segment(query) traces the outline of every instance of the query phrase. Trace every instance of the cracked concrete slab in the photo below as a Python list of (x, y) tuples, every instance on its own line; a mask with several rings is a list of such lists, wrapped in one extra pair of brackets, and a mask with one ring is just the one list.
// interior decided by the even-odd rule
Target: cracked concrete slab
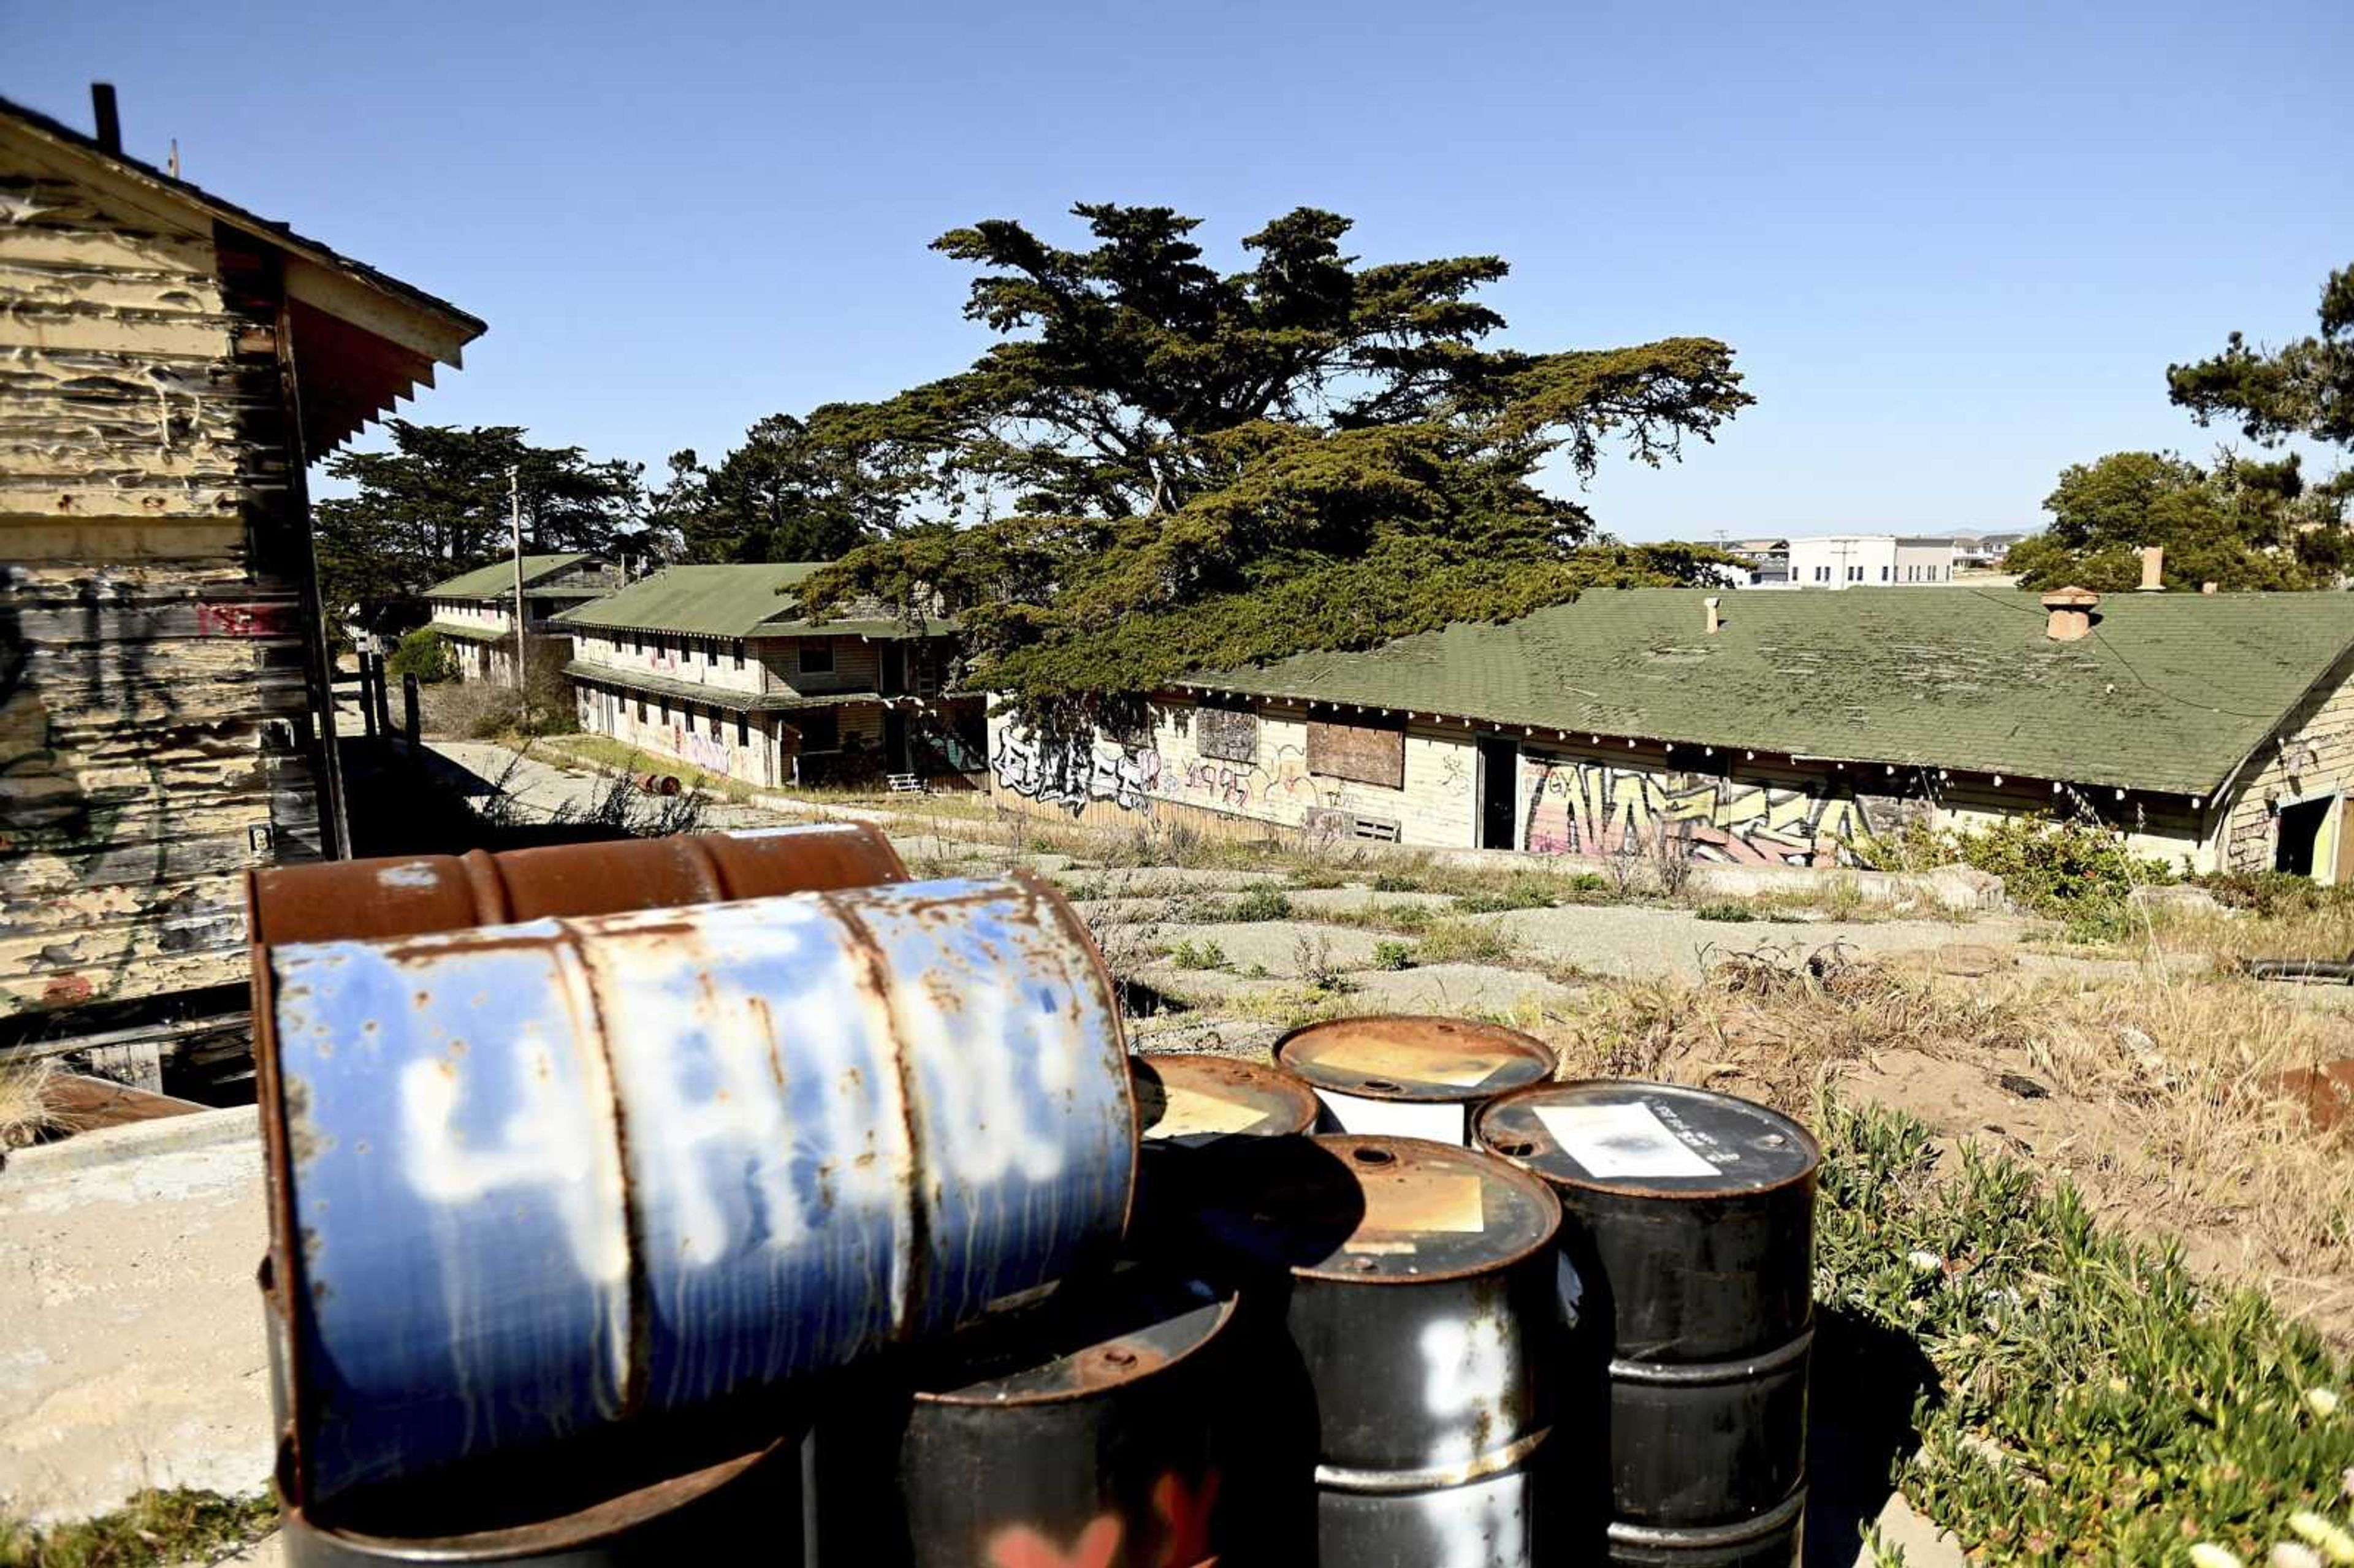
[[(273, 1457), (260, 1308), (253, 1275), (268, 1241), (259, 1140), (243, 1137), (206, 1145), (159, 1148), (143, 1158), (89, 1162), (15, 1159), (0, 1180), (0, 1277), (9, 1308), (0, 1315), (0, 1493), (18, 1514), (36, 1520), (83, 1517), (114, 1509), (142, 1488), (185, 1486), (244, 1496), (267, 1487)], [(206, 1113), (252, 1126), (251, 1110)]]

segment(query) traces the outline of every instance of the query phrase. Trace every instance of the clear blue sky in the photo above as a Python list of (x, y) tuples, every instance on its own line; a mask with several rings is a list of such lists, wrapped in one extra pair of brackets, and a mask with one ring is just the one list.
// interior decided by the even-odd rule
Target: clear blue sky
[(1306, 203), (1350, 214), (1367, 259), (1494, 251), (1514, 272), (1491, 296), (1523, 347), (1600, 346), (1689, 333), (1731, 342), (1758, 401), (1716, 444), (1657, 474), (1614, 458), (1587, 495), (1603, 524), (1627, 536), (2031, 525), (2059, 467), (2118, 448), (2213, 444), (2165, 400), (2165, 364), (2213, 351), (2234, 326), (2272, 340), (2308, 333), (2323, 274), (2354, 257), (2354, 4), (1703, 5), (1081, 4), (569, 5), (143, 5), (0, 0), (0, 92), (85, 126), (90, 79), (117, 83), (130, 149), (158, 163), (176, 135), (189, 178), (457, 302), (492, 323), (467, 365), (408, 411), (429, 422), (521, 422), (539, 440), (659, 464), (682, 445), (716, 456), (758, 415), (885, 394), (967, 364), (981, 337), (958, 315), (968, 274), (925, 247), (942, 229), (987, 216), (1022, 217), (1066, 239), (1073, 199), (1165, 203), (1201, 217), (1215, 257), (1272, 214)]

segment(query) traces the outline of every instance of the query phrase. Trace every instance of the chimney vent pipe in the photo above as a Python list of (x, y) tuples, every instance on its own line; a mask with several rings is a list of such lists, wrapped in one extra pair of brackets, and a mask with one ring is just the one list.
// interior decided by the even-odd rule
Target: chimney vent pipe
[(2080, 587), (2070, 586), (2044, 595), (2041, 602), (2048, 613), (2046, 636), (2052, 641), (2064, 642), (2078, 641), (2090, 634), (2092, 611), (2100, 602), (2100, 595)]
[(2142, 576), (2137, 591), (2151, 592), (2163, 590), (2163, 563), (2164, 552), (2162, 546), (2152, 546), (2144, 548), (2140, 551)]
[(95, 136), (102, 150), (110, 154), (119, 156), (123, 153), (115, 87), (109, 82), (92, 82), (90, 90), (95, 122)]
[(1705, 612), (1705, 630), (1707, 634), (1714, 635), (1719, 632), (1721, 622), (1719, 610), (1721, 601), (1718, 596), (1711, 595), (1703, 599)]

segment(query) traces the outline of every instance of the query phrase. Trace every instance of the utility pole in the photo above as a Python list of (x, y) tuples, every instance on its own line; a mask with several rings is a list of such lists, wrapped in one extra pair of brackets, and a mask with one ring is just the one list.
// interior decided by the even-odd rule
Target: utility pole
[(525, 664), (526, 631), (519, 496), (519, 465), (509, 465), (511, 524), (514, 557), (514, 613), (515, 624), (515, 687), (518, 696), (521, 724), (527, 731), (530, 721)]

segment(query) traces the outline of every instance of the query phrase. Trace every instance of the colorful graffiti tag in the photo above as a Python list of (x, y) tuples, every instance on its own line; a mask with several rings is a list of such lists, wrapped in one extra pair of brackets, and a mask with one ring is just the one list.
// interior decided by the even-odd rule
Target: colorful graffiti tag
[(1002, 737), (992, 764), (999, 787), (1028, 800), (1060, 806), (1077, 815), (1090, 800), (1108, 800), (1123, 810), (1140, 810), (1161, 784), (1161, 763), (1158, 750), (1121, 748), (1112, 744), (1074, 740), (1056, 742), (1017, 736), (1009, 731)]
[(1784, 785), (1682, 772), (1669, 772), (1526, 753), (1522, 759), (1522, 795), (1526, 804), (1523, 848), (1535, 853), (1595, 855), (1644, 853), (1666, 839), (1697, 860), (1760, 864), (1859, 864), (1856, 845), (1878, 832), (1893, 832), (1919, 802), (1893, 795), (1862, 797), (1843, 779)]

